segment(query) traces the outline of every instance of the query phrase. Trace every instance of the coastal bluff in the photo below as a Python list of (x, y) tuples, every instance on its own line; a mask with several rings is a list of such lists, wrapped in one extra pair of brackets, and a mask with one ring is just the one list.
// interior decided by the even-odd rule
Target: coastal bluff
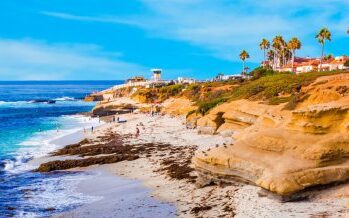
[(127, 113), (132, 108), (144, 112), (156, 111), (167, 115), (186, 117), (186, 126), (190, 129), (196, 129), (199, 134), (218, 135), (233, 139), (233, 144), (213, 147), (207, 150), (199, 149), (193, 158), (192, 163), (198, 175), (198, 184), (203, 186), (212, 183), (230, 183), (241, 182), (255, 185), (273, 193), (285, 200), (297, 198), (310, 188), (333, 184), (343, 183), (349, 181), (349, 73), (344, 73), (325, 76), (318, 76), (307, 83), (295, 84), (296, 91), (278, 93), (277, 99), (288, 99), (285, 103), (272, 104), (268, 98), (263, 98), (262, 93), (257, 93), (250, 98), (241, 98), (234, 100), (229, 100), (215, 105), (203, 113), (199, 110), (203, 108), (200, 102), (205, 94), (212, 95), (236, 92), (239, 88), (259, 81), (251, 81), (231, 85), (221, 84), (217, 86), (207, 83), (185, 87), (179, 87), (144, 89), (129, 89), (97, 93), (96, 96), (102, 96), (102, 100), (93, 110), (94, 116), (103, 116)]
[(349, 178), (349, 74), (340, 74), (336, 75), (320, 77), (309, 85), (301, 88), (302, 101), (298, 102), (292, 110), (287, 109), (287, 105), (283, 104), (277, 105), (268, 105), (258, 101), (240, 100), (224, 103), (214, 108), (206, 115), (197, 120), (197, 127), (202, 133), (221, 134), (229, 135), (235, 139), (233, 144), (221, 147), (213, 148), (208, 151), (198, 151), (193, 159), (193, 163), (199, 175), (201, 185), (208, 184), (212, 182), (227, 182), (240, 181), (256, 185), (286, 198), (294, 195), (310, 187), (335, 183), (346, 182)]

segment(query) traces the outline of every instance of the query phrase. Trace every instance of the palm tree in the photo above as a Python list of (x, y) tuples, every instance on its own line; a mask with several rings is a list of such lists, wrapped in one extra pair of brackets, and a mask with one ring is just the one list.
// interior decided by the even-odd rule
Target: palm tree
[(240, 54), (239, 56), (240, 58), (243, 62), (243, 69), (242, 74), (244, 75), (246, 74), (245, 69), (245, 63), (246, 59), (250, 58), (250, 57), (249, 53), (245, 50), (243, 50)]
[(281, 66), (285, 61), (284, 57), (286, 52), (285, 53), (285, 49), (287, 45), (285, 41), (281, 35), (279, 35), (274, 37), (272, 46), (274, 51), (275, 56), (274, 59), (274, 65), (273, 70), (274, 68), (274, 71), (277, 66)]
[(267, 58), (269, 62), (270, 63), (274, 61), (275, 53), (274, 55), (274, 50), (269, 50), (267, 53)]
[(290, 49), (292, 52), (292, 71), (294, 67), (294, 63), (295, 55), (296, 50), (300, 49), (302, 45), (299, 39), (295, 37), (294, 37), (288, 42), (287, 46), (289, 50)]
[(286, 57), (287, 53), (290, 53), (287, 47), (287, 42), (281, 37), (280, 41), (281, 47), (281, 53), (282, 59), (281, 59), (283, 67), (285, 64), (286, 66)]
[(266, 61), (266, 50), (270, 48), (270, 43), (267, 39), (263, 38), (259, 46), (262, 51), (263, 49), (264, 55), (264, 64)]
[(324, 49), (326, 40), (331, 41), (331, 32), (326, 28), (322, 28), (319, 32), (315, 37), (316, 38), (317, 38), (319, 43), (322, 45), (322, 49), (320, 63), (319, 71), (320, 71), (322, 67), (322, 63), (324, 54)]

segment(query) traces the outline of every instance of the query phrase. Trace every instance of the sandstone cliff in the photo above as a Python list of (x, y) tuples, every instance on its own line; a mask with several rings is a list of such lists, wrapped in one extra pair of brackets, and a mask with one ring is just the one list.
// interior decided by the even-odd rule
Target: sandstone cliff
[(173, 115), (185, 116), (190, 112), (196, 110), (197, 108), (192, 101), (184, 97), (180, 97), (182, 98), (171, 98), (165, 101), (162, 105), (163, 106), (162, 111), (163, 113)]
[(208, 114), (197, 120), (197, 125), (200, 132), (205, 133), (231, 135), (235, 140), (235, 144), (227, 146), (216, 148), (206, 152), (200, 152), (194, 157), (193, 162), (203, 182), (220, 181), (234, 181), (238, 180), (254, 184), (283, 196), (290, 196), (309, 187), (313, 186), (348, 181), (349, 175), (349, 74), (341, 74), (332, 76), (321, 77), (308, 86), (302, 88), (299, 94), (302, 98), (303, 102), (298, 102), (293, 110), (285, 110), (285, 104), (276, 105), (266, 105), (256, 101), (240, 100), (222, 104), (211, 110)]

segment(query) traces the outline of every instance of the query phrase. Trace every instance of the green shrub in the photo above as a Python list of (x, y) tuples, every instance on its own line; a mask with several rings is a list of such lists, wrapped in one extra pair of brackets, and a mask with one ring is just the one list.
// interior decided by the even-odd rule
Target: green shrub
[(250, 77), (251, 75), (253, 80), (258, 79), (262, 77), (276, 74), (278, 72), (273, 71), (271, 68), (267, 68), (260, 67), (256, 68), (252, 71), (250, 73)]
[(180, 84), (175, 84), (177, 85), (172, 85), (161, 87), (159, 91), (160, 93), (165, 94), (172, 96), (173, 96), (181, 92), (184, 87), (184, 86)]
[(211, 101), (207, 102), (203, 102), (199, 103), (199, 106), (197, 112), (202, 113), (200, 114), (204, 115), (210, 110), (220, 104), (226, 102), (226, 99), (224, 98), (219, 98), (215, 99)]
[(185, 96), (190, 99), (194, 100), (195, 101), (199, 98), (200, 94), (201, 86), (200, 84), (191, 84), (186, 87), (186, 91), (182, 94)]

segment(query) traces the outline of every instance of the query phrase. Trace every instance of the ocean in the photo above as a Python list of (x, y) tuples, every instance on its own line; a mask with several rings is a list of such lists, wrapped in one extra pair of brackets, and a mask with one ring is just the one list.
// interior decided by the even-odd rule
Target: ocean
[[(14, 216), (19, 217), (43, 217), (74, 208), (84, 203), (94, 201), (93, 197), (78, 195), (71, 187), (82, 179), (81, 173), (50, 173), (44, 174), (32, 172), (34, 166), (27, 163), (34, 158), (39, 158), (58, 148), (51, 141), (57, 138), (98, 124), (97, 120), (84, 117), (77, 113), (90, 111), (96, 103), (82, 101), (85, 95), (108, 88), (114, 85), (123, 83), (120, 81), (14, 81), (8, 82), (0, 81), (0, 207), (0, 217)], [(47, 100), (56, 101), (50, 105)]]

